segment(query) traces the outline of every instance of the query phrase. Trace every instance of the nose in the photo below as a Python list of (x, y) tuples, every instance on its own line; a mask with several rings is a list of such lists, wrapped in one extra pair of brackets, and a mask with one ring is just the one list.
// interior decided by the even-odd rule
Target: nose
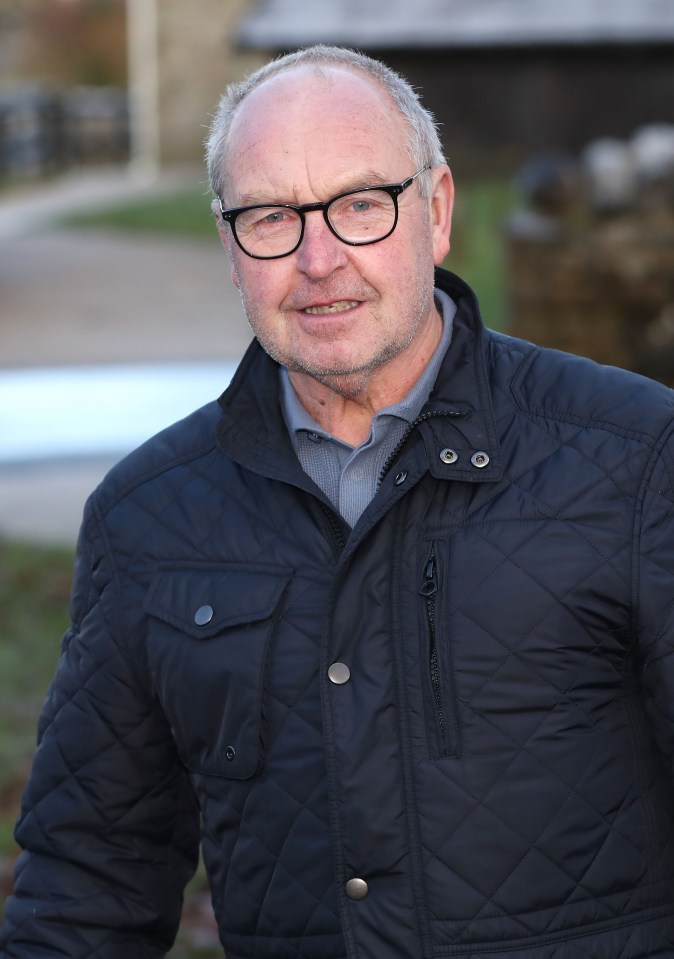
[(312, 211), (305, 215), (305, 226), (303, 238), (296, 255), (296, 263), (299, 270), (312, 279), (323, 279), (347, 263), (347, 252), (346, 245), (339, 240), (330, 230), (323, 217), (316, 211)]

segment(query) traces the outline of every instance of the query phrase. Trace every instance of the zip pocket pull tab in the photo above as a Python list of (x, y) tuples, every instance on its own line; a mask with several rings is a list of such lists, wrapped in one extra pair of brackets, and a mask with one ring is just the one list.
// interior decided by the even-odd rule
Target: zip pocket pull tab
[(438, 588), (435, 558), (432, 554), (426, 566), (424, 574), (424, 579), (419, 590), (420, 595), (428, 598), (434, 596), (437, 592)]

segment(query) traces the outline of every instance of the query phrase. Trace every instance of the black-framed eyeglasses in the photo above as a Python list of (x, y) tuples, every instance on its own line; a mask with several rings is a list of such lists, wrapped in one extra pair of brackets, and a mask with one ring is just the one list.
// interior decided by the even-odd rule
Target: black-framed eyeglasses
[(229, 223), (238, 246), (250, 257), (258, 259), (275, 259), (292, 254), (301, 245), (305, 227), (305, 214), (321, 211), (329, 229), (341, 241), (352, 246), (362, 246), (379, 242), (392, 234), (398, 222), (398, 197), (424, 172), (432, 168), (429, 164), (400, 183), (371, 187), (339, 194), (325, 202), (301, 205), (283, 204), (259, 204), (225, 210), (219, 197), (220, 210), (223, 220)]

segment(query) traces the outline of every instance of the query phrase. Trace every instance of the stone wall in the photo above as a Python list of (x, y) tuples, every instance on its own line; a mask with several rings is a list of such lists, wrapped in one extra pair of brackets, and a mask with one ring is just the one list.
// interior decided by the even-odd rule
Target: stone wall
[[(628, 368), (674, 385), (674, 154), (649, 172), (639, 168), (633, 157), (625, 154), (621, 170), (604, 162), (612, 149), (614, 159), (618, 158), (617, 145), (605, 143), (604, 159), (593, 172), (588, 166), (591, 150), (579, 164), (567, 158), (538, 163), (537, 173), (528, 172), (528, 207), (511, 218), (507, 234), (509, 330), (516, 336), (544, 345), (592, 357), (600, 362)], [(670, 136), (674, 152), (674, 127)]]
[(225, 86), (254, 69), (267, 58), (260, 54), (237, 51), (233, 39), (235, 29), (243, 13), (249, 7), (249, 0), (165, 0), (158, 3), (158, 48), (159, 160), (163, 163), (200, 163), (203, 153), (203, 142), (210, 117)]

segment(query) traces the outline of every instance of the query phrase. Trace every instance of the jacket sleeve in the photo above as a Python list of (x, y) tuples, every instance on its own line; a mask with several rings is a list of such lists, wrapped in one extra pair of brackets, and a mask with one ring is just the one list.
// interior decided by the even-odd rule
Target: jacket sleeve
[[(198, 848), (198, 810), (187, 775), (177, 758), (168, 725), (144, 678), (140, 655), (134, 663), (122, 652), (115, 629), (119, 601), (110, 562), (106, 559), (103, 537), (80, 535), (71, 603), (72, 624), (63, 641), (61, 657), (39, 721), (38, 746), (15, 835), (23, 850), (16, 868), (14, 892), (6, 904), (0, 954), (5, 959), (52, 957), (111, 959), (164, 956), (173, 943), (179, 923), (184, 886), (195, 870)], [(131, 650), (134, 637), (126, 637), (126, 648)]]
[(646, 697), (646, 706), (655, 740), (671, 775), (674, 780), (674, 439), (671, 434), (655, 456), (645, 479), (636, 528), (635, 551), (637, 594), (634, 601), (637, 619), (636, 627), (641, 667), (642, 687)]

